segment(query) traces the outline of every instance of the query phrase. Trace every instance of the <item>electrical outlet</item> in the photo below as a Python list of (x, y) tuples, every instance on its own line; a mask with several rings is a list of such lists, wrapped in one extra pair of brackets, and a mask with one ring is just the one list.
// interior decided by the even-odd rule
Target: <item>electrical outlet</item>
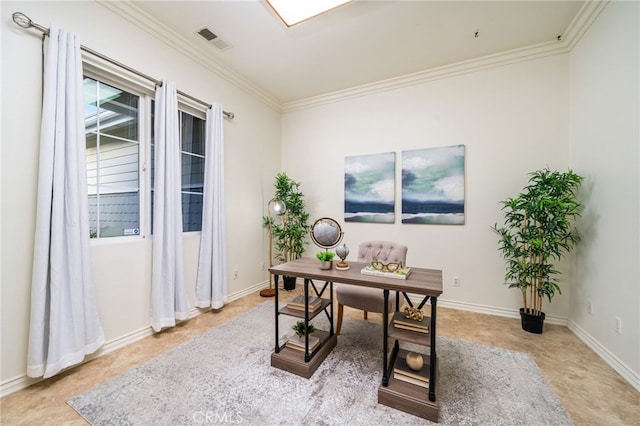
[(588, 300), (587, 303), (587, 311), (589, 315), (592, 315), (593, 313), (593, 304), (591, 300)]
[(238, 279), (239, 275), (238, 271), (236, 269), (233, 274), (234, 279)]
[(622, 334), (622, 323), (621, 318), (617, 317), (615, 317), (615, 330), (618, 334)]
[(453, 286), (455, 287), (459, 287), (460, 285), (460, 280), (459, 276), (453, 276), (452, 282), (453, 280)]
[(260, 267), (261, 271), (264, 271), (265, 270), (265, 266), (264, 262), (261, 262)]

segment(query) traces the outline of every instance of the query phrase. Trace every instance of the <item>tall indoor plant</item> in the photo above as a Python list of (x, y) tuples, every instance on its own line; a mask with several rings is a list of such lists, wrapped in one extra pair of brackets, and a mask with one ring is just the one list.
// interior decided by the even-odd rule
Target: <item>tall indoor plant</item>
[[(284, 213), (279, 216), (279, 221), (267, 216), (263, 217), (263, 225), (270, 228), (273, 238), (277, 261), (286, 262), (300, 258), (304, 251), (307, 244), (306, 238), (309, 231), (308, 219), (309, 215), (306, 210), (304, 195), (300, 189), (300, 183), (290, 178), (285, 172), (277, 174), (274, 186), (276, 191), (274, 197), (285, 205)], [(295, 289), (295, 277), (293, 277), (293, 283), (285, 277), (285, 289), (290, 290)]]
[(557, 291), (561, 295), (561, 290), (558, 284), (560, 273), (553, 264), (571, 251), (579, 239), (574, 226), (574, 220), (579, 215), (581, 206), (576, 197), (583, 178), (572, 171), (563, 172), (553, 171), (547, 168), (530, 173), (528, 184), (519, 195), (501, 202), (504, 216), (504, 226), (500, 227), (496, 224), (492, 227), (499, 235), (499, 249), (506, 261), (505, 283), (511, 288), (517, 288), (521, 291), (523, 306), (520, 310), (523, 330), (541, 334), (545, 315), (542, 311), (542, 303), (544, 296), (550, 301)]

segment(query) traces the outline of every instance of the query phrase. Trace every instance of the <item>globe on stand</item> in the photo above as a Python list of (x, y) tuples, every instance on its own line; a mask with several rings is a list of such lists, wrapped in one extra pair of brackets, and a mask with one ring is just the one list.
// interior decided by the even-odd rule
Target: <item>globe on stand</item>
[(343, 270), (347, 270), (351, 267), (349, 265), (345, 260), (349, 254), (349, 250), (345, 243), (339, 246), (335, 249), (337, 256), (342, 260), (336, 264), (336, 269)]
[[(310, 233), (311, 238), (314, 243), (326, 251), (339, 245), (343, 237), (343, 233), (339, 224), (336, 220), (324, 216), (316, 221), (311, 228)], [(319, 256), (318, 259), (325, 260), (320, 257)], [(323, 252), (317, 254), (321, 255)]]

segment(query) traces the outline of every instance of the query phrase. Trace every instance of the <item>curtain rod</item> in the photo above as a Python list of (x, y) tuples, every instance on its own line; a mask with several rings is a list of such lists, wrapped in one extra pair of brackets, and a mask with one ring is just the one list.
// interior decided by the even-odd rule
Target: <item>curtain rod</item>
[[(111, 58), (89, 48), (81, 44), (81, 50), (98, 57), (110, 63), (148, 80), (161, 87), (163, 82), (130, 67)], [(49, 35), (49, 29), (42, 26), (34, 22), (27, 16), (21, 12), (16, 12), (12, 14), (13, 21), (20, 27), (25, 29), (34, 28), (47, 36)], [(177, 90), (177, 93), (191, 100), (201, 104), (209, 108), (212, 105), (203, 101), (181, 91)], [(223, 111), (223, 115), (230, 120), (234, 119), (235, 114), (232, 112)]]

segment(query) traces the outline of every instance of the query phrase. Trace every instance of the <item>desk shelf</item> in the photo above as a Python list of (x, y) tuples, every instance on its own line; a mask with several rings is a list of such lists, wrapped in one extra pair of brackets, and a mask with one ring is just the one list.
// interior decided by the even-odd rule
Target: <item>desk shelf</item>
[(395, 327), (393, 323), (393, 318), (389, 321), (388, 328), (388, 336), (396, 340), (417, 344), (417, 345), (430, 346), (430, 333), (421, 333)]
[(315, 351), (311, 353), (311, 358), (309, 362), (305, 362), (304, 351), (289, 348), (284, 345), (280, 346), (280, 351), (272, 353), (271, 358), (271, 366), (281, 369), (305, 378), (310, 378), (326, 357), (337, 344), (337, 335), (329, 336), (328, 332), (321, 330), (317, 330), (313, 335), (319, 337), (322, 343)]
[[(394, 323), (394, 316), (401, 317), (402, 315), (397, 312), (392, 315), (385, 311), (388, 321), (384, 321), (383, 328), (384, 339), (383, 344), (383, 381), (378, 390), (378, 403), (392, 407), (429, 420), (438, 423), (439, 415), (439, 409), (436, 397), (437, 381), (438, 377), (435, 334), (436, 330), (436, 306), (437, 298), (433, 296), (425, 296), (420, 306), (421, 307), (431, 298), (431, 316), (427, 316), (429, 327), (429, 334), (397, 327)], [(429, 384), (425, 387), (416, 385), (394, 378), (394, 367), (399, 359), (406, 359), (407, 350), (400, 349), (399, 345), (400, 341), (419, 345), (429, 350), (429, 355), (423, 355), (424, 363), (428, 368)], [(389, 339), (394, 340), (393, 347), (389, 355), (388, 350)], [(388, 291), (385, 290), (385, 307), (388, 306)]]
[[(429, 400), (428, 393), (426, 388), (409, 383), (396, 379), (391, 375), (388, 386), (380, 386), (378, 390), (378, 402), (385, 405), (398, 409), (434, 422), (438, 422), (439, 413), (438, 404)], [(402, 358), (406, 357), (407, 350), (400, 349), (397, 356)], [(429, 379), (437, 381), (438, 362), (436, 357), (436, 372), (435, 377)]]
[[(276, 309), (275, 316), (275, 334), (276, 344), (275, 349), (271, 356), (271, 366), (287, 371), (305, 378), (310, 378), (337, 343), (337, 337), (334, 333), (333, 322), (333, 282), (328, 280), (319, 292), (313, 281), (305, 278), (304, 283), (304, 296), (308, 301), (310, 286), (316, 295), (322, 300), (320, 308), (313, 312), (305, 310), (293, 309), (286, 306), (278, 309), (278, 274), (273, 277), (276, 285), (275, 300)], [(325, 313), (329, 320), (329, 330), (322, 330), (318, 329), (311, 335), (320, 339), (320, 345), (308, 354), (303, 350), (288, 348), (286, 344), (280, 345), (279, 326), (279, 315), (285, 315), (305, 320), (307, 327), (309, 322), (321, 313)], [(330, 294), (328, 299), (321, 297), (326, 290)]]
[[(285, 306), (279, 310), (279, 313), (290, 316), (304, 319), (305, 315), (305, 311), (303, 310), (293, 309)], [(324, 311), (331, 303), (331, 301), (327, 299), (322, 299), (322, 304), (320, 308), (313, 312), (309, 312), (309, 320), (311, 320)]]

